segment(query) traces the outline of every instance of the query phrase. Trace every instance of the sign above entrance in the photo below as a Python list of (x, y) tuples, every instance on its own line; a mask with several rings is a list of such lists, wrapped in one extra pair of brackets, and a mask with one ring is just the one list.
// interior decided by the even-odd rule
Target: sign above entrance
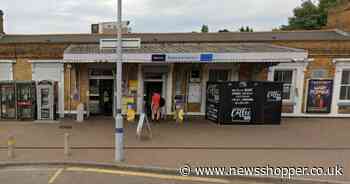
[(166, 61), (166, 55), (164, 54), (153, 54), (151, 60), (152, 58), (152, 61), (158, 62), (162, 62)]
[(201, 54), (200, 57), (200, 61), (203, 62), (212, 62), (213, 60), (213, 54)]
[(214, 54), (209, 54), (191, 53), (173, 53), (169, 54), (152, 54), (151, 59), (154, 62), (165, 62), (163, 61), (170, 62), (212, 62), (214, 58)]

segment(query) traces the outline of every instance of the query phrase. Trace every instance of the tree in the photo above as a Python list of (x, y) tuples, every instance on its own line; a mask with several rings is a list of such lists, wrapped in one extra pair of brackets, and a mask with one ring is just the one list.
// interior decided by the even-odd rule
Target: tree
[(253, 28), (251, 28), (248, 26), (244, 27), (243, 25), (239, 30), (241, 32), (254, 32)]
[(204, 33), (208, 33), (209, 32), (209, 28), (208, 25), (202, 25), (201, 32)]
[(288, 25), (283, 25), (281, 26), (281, 30), (315, 30), (320, 29), (327, 24), (328, 10), (336, 6), (344, 0), (318, 0), (314, 2), (315, 1), (309, 0), (304, 0), (302, 4), (298, 7), (293, 10), (294, 16), (289, 18), (288, 21)]
[(227, 29), (221, 29), (223, 30), (219, 30), (218, 32), (231, 32)]

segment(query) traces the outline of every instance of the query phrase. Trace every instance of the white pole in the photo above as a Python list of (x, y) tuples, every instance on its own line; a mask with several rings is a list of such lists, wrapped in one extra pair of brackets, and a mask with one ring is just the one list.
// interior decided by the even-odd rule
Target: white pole
[(123, 149), (123, 135), (124, 137), (123, 120), (121, 107), (122, 93), (122, 58), (123, 60), (122, 51), (122, 0), (118, 0), (118, 25), (117, 50), (117, 54), (116, 75), (116, 85), (117, 89), (116, 96), (116, 116), (115, 121), (116, 119), (115, 128), (115, 161), (120, 162), (124, 160)]

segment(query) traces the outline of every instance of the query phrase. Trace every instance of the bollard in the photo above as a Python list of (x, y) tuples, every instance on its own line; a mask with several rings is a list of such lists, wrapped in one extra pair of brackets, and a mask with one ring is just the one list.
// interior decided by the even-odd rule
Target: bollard
[(11, 136), (9, 136), (7, 144), (8, 144), (8, 158), (12, 159), (13, 158), (15, 157), (15, 138), (12, 134)]
[(69, 133), (65, 133), (64, 136), (64, 155), (66, 156), (70, 156), (70, 151), (69, 140), (70, 134)]

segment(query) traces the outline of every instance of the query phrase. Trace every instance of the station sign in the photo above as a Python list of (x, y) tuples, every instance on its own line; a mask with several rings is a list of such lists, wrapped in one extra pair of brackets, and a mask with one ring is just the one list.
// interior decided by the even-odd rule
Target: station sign
[(200, 61), (203, 62), (212, 62), (213, 60), (213, 54), (201, 54), (200, 57)]
[(214, 57), (213, 54), (208, 54), (190, 53), (180, 53), (182, 54), (174, 53), (171, 53), (167, 54), (152, 54), (151, 59), (153, 61), (158, 62), (162, 61), (171, 62), (189, 62), (187, 63), (194, 62), (212, 62)]
[(164, 54), (153, 54), (151, 58), (153, 62), (162, 62), (166, 61), (166, 55)]

